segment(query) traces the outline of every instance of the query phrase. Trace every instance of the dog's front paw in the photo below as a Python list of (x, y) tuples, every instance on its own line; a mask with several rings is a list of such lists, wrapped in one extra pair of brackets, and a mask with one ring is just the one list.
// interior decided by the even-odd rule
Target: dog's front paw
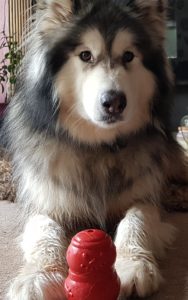
[(30, 274), (25, 274), (23, 272), (14, 280), (9, 290), (7, 297), (10, 300), (65, 300), (63, 282), (63, 276), (58, 272), (38, 272)]
[(135, 294), (140, 297), (145, 297), (150, 295), (157, 291), (161, 282), (162, 282), (162, 278), (156, 265), (154, 261), (145, 259), (147, 258), (138, 258), (133, 256), (129, 258), (118, 258), (115, 265), (117, 273), (120, 278), (121, 284), (121, 290), (119, 300), (122, 300), (131, 295)]

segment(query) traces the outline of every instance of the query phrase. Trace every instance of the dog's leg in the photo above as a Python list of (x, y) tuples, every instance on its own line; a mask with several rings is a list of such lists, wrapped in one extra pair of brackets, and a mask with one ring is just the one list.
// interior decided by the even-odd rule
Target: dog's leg
[(62, 228), (54, 221), (47, 216), (37, 215), (39, 216), (32, 217), (27, 224), (23, 235), (22, 248), (24, 252), (24, 256), (26, 263), (18, 276), (12, 284), (8, 294), (8, 299), (13, 300), (61, 300), (65, 299), (64, 297), (63, 284), (64, 276), (66, 272), (65, 261), (66, 240)]
[(120, 223), (118, 227), (115, 242), (117, 249), (117, 258), (115, 266), (121, 281), (121, 292), (120, 299), (124, 299), (124, 297), (136, 293), (138, 296), (143, 297), (150, 295), (158, 289), (162, 279), (157, 265), (156, 258), (160, 258), (164, 255), (166, 247), (171, 244), (174, 238), (175, 230), (173, 226), (162, 222), (157, 208), (149, 205), (138, 205), (128, 210), (128, 211), (125, 217)]

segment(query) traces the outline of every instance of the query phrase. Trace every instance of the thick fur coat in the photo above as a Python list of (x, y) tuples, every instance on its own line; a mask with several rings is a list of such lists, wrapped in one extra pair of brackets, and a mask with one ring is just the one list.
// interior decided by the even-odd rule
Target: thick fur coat
[(159, 209), (164, 190), (170, 181), (184, 180), (187, 172), (183, 153), (172, 137), (168, 129), (173, 86), (173, 77), (166, 56), (164, 48), (165, 16), (165, 2), (158, 0), (147, 1), (101, 0), (80, 1), (62, 0), (39, 0), (33, 31), (28, 40), (28, 50), (17, 83), (16, 95), (9, 105), (6, 121), (7, 133), (13, 157), (15, 179), (18, 184), (18, 201), (23, 205), (27, 222), (24, 231), (22, 245), (24, 255), (25, 265), (11, 286), (8, 296), (10, 300), (43, 300), (64, 299), (62, 283), (67, 273), (65, 258), (65, 251), (72, 236), (80, 230), (88, 228), (102, 228), (114, 236), (117, 252), (116, 269), (121, 281), (120, 300), (135, 292), (141, 297), (148, 296), (159, 288), (162, 279), (156, 259), (164, 255), (165, 250), (173, 240), (174, 228), (160, 219)]

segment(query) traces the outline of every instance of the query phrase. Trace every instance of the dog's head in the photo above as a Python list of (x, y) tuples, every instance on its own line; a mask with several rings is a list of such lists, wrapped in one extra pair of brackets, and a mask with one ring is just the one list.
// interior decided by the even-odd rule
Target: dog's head
[(169, 95), (171, 77), (164, 49), (165, 17), (165, 3), (161, 0), (137, 0), (133, 1), (119, 0), (82, 0), (78, 1), (64, 0), (40, 0), (38, 9), (35, 33), (37, 37), (31, 56), (28, 77), (34, 84), (36, 93), (38, 87), (43, 96), (49, 98), (46, 108), (55, 107), (56, 121), (56, 129), (64, 129), (76, 140), (91, 143), (111, 142), (120, 135), (129, 134), (139, 131), (149, 124), (164, 127), (168, 109), (167, 99)]

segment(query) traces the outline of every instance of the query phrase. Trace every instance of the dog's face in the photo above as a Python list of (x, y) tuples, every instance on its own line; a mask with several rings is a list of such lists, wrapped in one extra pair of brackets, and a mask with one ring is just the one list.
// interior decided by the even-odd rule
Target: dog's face
[[(63, 121), (71, 116), (80, 119), (77, 125), (79, 128), (79, 122), (86, 120), (94, 125), (99, 130), (104, 128), (112, 132), (112, 128), (118, 130), (125, 132), (133, 131), (148, 122), (150, 118), (150, 105), (155, 92), (155, 78), (152, 72), (145, 67), (142, 61), (142, 54), (135, 45), (133, 34), (127, 29), (122, 28), (114, 33), (112, 40), (108, 43), (97, 28), (86, 29), (81, 35), (79, 45), (70, 53), (66, 62), (57, 75), (57, 86), (60, 98), (63, 117)], [(64, 107), (68, 108), (64, 116)]]
[(160, 81), (168, 79), (163, 48), (164, 10), (163, 2), (158, 0), (148, 1), (134, 1), (130, 7), (126, 5), (127, 1), (118, 0), (104, 1), (90, 1), (48, 0), (43, 3), (45, 12), (39, 23), (45, 41), (47, 64), (52, 75), (55, 89), (58, 99), (59, 112), (58, 117), (58, 128), (63, 127), (76, 139), (94, 143), (113, 141), (118, 135), (127, 134), (138, 131), (149, 123), (153, 122), (153, 104), (160, 95)]

